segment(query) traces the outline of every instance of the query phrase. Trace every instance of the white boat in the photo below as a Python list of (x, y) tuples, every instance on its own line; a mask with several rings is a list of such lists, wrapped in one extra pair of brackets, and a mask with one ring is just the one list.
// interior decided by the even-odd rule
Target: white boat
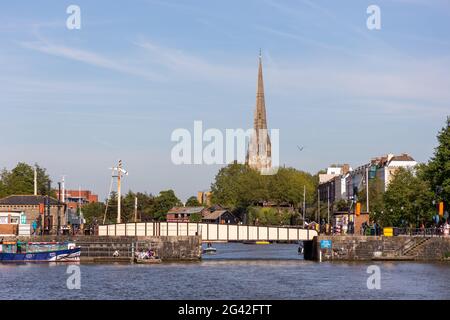
[(207, 254), (216, 254), (217, 249), (213, 247), (208, 247), (202, 251), (204, 252), (202, 253)]

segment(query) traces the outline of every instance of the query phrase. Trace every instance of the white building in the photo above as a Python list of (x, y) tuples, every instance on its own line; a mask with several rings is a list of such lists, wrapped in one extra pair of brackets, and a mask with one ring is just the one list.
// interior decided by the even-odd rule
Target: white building
[(349, 199), (353, 199), (354, 194), (357, 189), (359, 191), (365, 188), (366, 184), (366, 169), (370, 170), (369, 176), (374, 176), (382, 182), (383, 188), (382, 192), (385, 192), (396, 171), (401, 167), (404, 168), (413, 168), (418, 164), (409, 154), (404, 153), (399, 155), (390, 154), (380, 157), (374, 158), (368, 163), (358, 167), (354, 170), (351, 173), (346, 179), (347, 195)]

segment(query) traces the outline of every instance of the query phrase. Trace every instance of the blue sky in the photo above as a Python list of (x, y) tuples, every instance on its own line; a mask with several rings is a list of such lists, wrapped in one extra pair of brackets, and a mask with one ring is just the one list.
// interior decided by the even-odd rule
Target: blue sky
[[(450, 110), (450, 2), (435, 0), (350, 1), (274, 0), (223, 1), (190, 0), (186, 1), (142, 0), (130, 1), (10, 1), (3, 3), (0, 13), (0, 110), (3, 114), (0, 167), (12, 168), (18, 161), (37, 162), (46, 168), (56, 182), (65, 173), (68, 188), (89, 188), (105, 197), (109, 186), (109, 167), (120, 157), (130, 173), (124, 182), (125, 188), (156, 193), (163, 189), (173, 188), (182, 200), (209, 187), (220, 166), (196, 165), (174, 166), (170, 160), (171, 133), (176, 127), (192, 130), (194, 120), (202, 120), (204, 128), (247, 128), (251, 127), (255, 100), (258, 52), (262, 47), (268, 127), (280, 129), (280, 163), (313, 173), (332, 163), (349, 163), (355, 167), (373, 157), (389, 153), (409, 152), (417, 161), (427, 161), (436, 145), (436, 136)], [(68, 30), (66, 9), (71, 3), (81, 7), (81, 30)], [(381, 30), (366, 29), (367, 6), (377, 4), (381, 10)], [(300, 153), (296, 145), (306, 146)]]

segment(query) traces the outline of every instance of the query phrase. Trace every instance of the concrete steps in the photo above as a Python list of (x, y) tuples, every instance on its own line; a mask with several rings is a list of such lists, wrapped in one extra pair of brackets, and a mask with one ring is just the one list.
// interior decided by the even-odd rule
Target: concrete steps
[(408, 244), (408, 246), (405, 245), (405, 246), (402, 253), (403, 256), (412, 257), (416, 256), (418, 255), (418, 251), (432, 238), (429, 237), (419, 237), (421, 238), (416, 238), (412, 239), (411, 244)]

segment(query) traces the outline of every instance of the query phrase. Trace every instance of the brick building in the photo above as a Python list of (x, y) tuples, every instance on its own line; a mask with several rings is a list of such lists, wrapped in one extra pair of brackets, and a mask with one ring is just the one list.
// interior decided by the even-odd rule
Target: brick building
[[(80, 205), (82, 206), (86, 204), (99, 202), (98, 201), (98, 195), (92, 193), (92, 191), (88, 190), (65, 190), (64, 195), (64, 201), (67, 206), (67, 208), (72, 209), (77, 209)], [(59, 197), (59, 192), (60, 191), (56, 190), (57, 198)], [(62, 194), (61, 195), (60, 199), (63, 199)]]
[(0, 212), (22, 213), (26, 216), (24, 223), (31, 224), (36, 219), (43, 219), (43, 214), (47, 212), (47, 202), (50, 206), (50, 215), (46, 223), (49, 232), (55, 232), (58, 224), (58, 215), (60, 218), (60, 224), (64, 226), (65, 222), (64, 216), (65, 210), (65, 204), (59, 203), (57, 199), (50, 197), (39, 195), (12, 195), (4, 198), (0, 199)]

